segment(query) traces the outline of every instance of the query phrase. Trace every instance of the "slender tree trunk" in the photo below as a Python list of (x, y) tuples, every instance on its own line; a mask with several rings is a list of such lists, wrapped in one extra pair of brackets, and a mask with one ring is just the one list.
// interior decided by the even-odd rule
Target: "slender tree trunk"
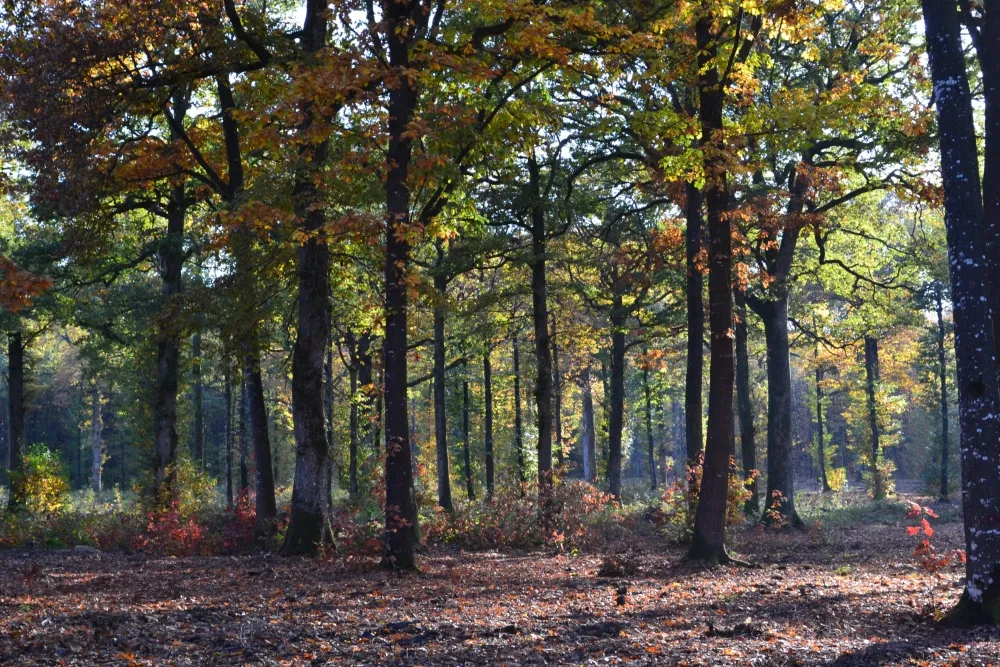
[(249, 489), (249, 449), (248, 426), (248, 395), (245, 382), (240, 386), (239, 420), (239, 446), (240, 450), (239, 471), (239, 487), (241, 492), (247, 492)]
[[(450, 512), (453, 508), (450, 479), (450, 464), (447, 437), (445, 326), (444, 302), (447, 286), (447, 276), (435, 274), (434, 281), (437, 297), (433, 315), (434, 349), (434, 380), (434, 409), (438, 496), (438, 505)], [(439, 264), (443, 253), (439, 244), (438, 249)]]
[(91, 426), (92, 430), (91, 447), (92, 454), (91, 483), (92, 488), (95, 493), (100, 493), (102, 489), (102, 473), (105, 449), (102, 434), (103, 426), (100, 387), (95, 379), (92, 384), (91, 397)]
[(8, 469), (11, 481), (10, 493), (8, 499), (8, 510), (17, 508), (23, 504), (22, 490), (17, 487), (16, 477), (23, 472), (25, 447), (24, 372), (24, 361), (25, 347), (21, 331), (15, 331), (8, 334), (8, 452), (9, 460)]
[(562, 377), (560, 372), (558, 352), (558, 344), (556, 334), (556, 320), (553, 313), (552, 337), (551, 335), (552, 347), (552, 358), (554, 381), (553, 385), (554, 401), (554, 410), (555, 440), (558, 465), (563, 466), (565, 462), (565, 456), (562, 429)]
[[(686, 289), (687, 309), (687, 350), (685, 388), (685, 436), (687, 467), (692, 468), (698, 465), (698, 458), (704, 447), (703, 420), (704, 318), (702, 267), (700, 265), (702, 251), (703, 203), (702, 192), (694, 184), (686, 183), (686, 259), (687, 281)], [(694, 499), (697, 493), (694, 476), (689, 476), (689, 498)]]
[(324, 410), (326, 421), (326, 440), (331, 459), (330, 472), (332, 482), (339, 486), (340, 473), (335, 456), (334, 402), (333, 352), (332, 345), (328, 343), (326, 354), (326, 360), (324, 364)]
[(756, 514), (759, 510), (759, 488), (754, 476), (757, 469), (754, 415), (750, 384), (747, 311), (745, 298), (742, 291), (737, 290), (734, 295), (737, 314), (735, 327), (736, 375), (736, 389), (740, 428), (741, 455), (743, 466), (744, 480), (750, 480), (749, 489), (751, 496), (744, 505), (744, 513), (748, 515)]
[(494, 496), (494, 469), (493, 414), (493, 398), (491, 352), (488, 347), (483, 357), (485, 414), (484, 419), (484, 442), (485, 452), (487, 499), (492, 500)]
[(232, 508), (234, 499), (233, 476), (233, 455), (234, 435), (233, 422), (234, 418), (233, 409), (232, 383), (229, 369), (227, 364), (224, 377), (225, 388), (224, 393), (226, 420), (224, 437), (225, 441), (225, 453), (226, 457), (225, 464), (226, 496), (227, 507)]
[(871, 442), (870, 461), (873, 489), (873, 496), (876, 500), (884, 498), (886, 494), (886, 487), (888, 480), (883, 479), (879, 466), (881, 449), (876, 396), (876, 391), (880, 375), (878, 353), (878, 340), (872, 336), (865, 336), (864, 343), (867, 404)]
[[(624, 382), (625, 342), (624, 323), (617, 314), (612, 314), (612, 333), (610, 402), (608, 470), (609, 493), (616, 499), (621, 499), (622, 449), (622, 439), (624, 408)], [(615, 294), (615, 309), (620, 313), (621, 301), (621, 294)]]
[(644, 367), (642, 372), (643, 378), (643, 386), (645, 402), (645, 422), (648, 446), (648, 461), (650, 474), (651, 490), (655, 490), (658, 485), (656, 466), (654, 437), (652, 421), (652, 411), (651, 390), (649, 378), (649, 371), (648, 367)]
[(464, 462), (467, 496), (469, 500), (475, 500), (471, 462), (469, 418), (470, 416), (469, 409), (469, 393), (468, 380), (464, 378), (462, 383), (463, 399), (463, 432), (464, 454)]
[(535, 402), (536, 406), (538, 482), (540, 495), (545, 495), (552, 484), (552, 435), (553, 429), (552, 406), (552, 363), (548, 324), (546, 261), (546, 248), (547, 232), (543, 202), (541, 198), (541, 174), (533, 154), (528, 161), (532, 202), (531, 218), (532, 222), (532, 309), (534, 329), (536, 366)]
[(584, 479), (589, 482), (594, 482), (596, 478), (596, 434), (594, 409), (589, 365), (585, 370), (581, 379), (582, 399), (582, 450), (584, 474)]
[(758, 303), (753, 307), (764, 324), (767, 355), (768, 404), (768, 437), (767, 450), (768, 482), (763, 520), (767, 523), (788, 523), (794, 526), (802, 525), (794, 506), (794, 474), (792, 432), (792, 407), (790, 357), (787, 320), (787, 297), (772, 301)]
[[(520, 366), (518, 340), (515, 335), (512, 343), (513, 347), (514, 401), (515, 414), (514, 435), (517, 458), (518, 480), (521, 485), (525, 484), (527, 480), (527, 467), (523, 445), (523, 433), (520, 376)], [(523, 487), (520, 492), (523, 494)]]
[(359, 420), (358, 369), (353, 362), (349, 370), (350, 394), (351, 398), (349, 416), (350, 423), (349, 462), (349, 492), (352, 499), (356, 500), (359, 494), (358, 477)]
[(815, 372), (816, 396), (817, 426), (817, 443), (821, 482), (821, 487), (824, 492), (828, 492), (832, 490), (829, 484), (827, 473), (825, 453), (825, 442), (823, 412), (823, 395), (821, 383), (822, 379), (822, 369), (817, 365)]
[(203, 388), (201, 363), (202, 351), (202, 337), (200, 331), (194, 334), (192, 340), (192, 374), (194, 382), (193, 391), (193, 424), (192, 457), (195, 464), (203, 470), (205, 466), (204, 435)]
[(949, 499), (949, 406), (947, 384), (947, 362), (945, 345), (946, 339), (945, 325), (943, 315), (943, 300), (940, 285), (936, 291), (937, 338), (941, 412), (941, 442), (940, 446), (941, 456), (939, 500), (946, 503)]
[(259, 541), (271, 536), (275, 529), (275, 520), (277, 516), (273, 469), (267, 416), (262, 379), (259, 367), (247, 366), (244, 370), (245, 386), (244, 391), (247, 404), (247, 426), (253, 447), (255, 466), (255, 501), (256, 514), (255, 539)]
[(731, 283), (732, 241), (731, 224), (725, 214), (728, 209), (729, 199), (722, 132), (724, 91), (714, 60), (717, 54), (712, 16), (704, 16), (696, 23), (696, 36), (699, 49), (699, 64), (702, 71), (699, 80), (700, 114), (703, 146), (712, 147), (705, 161), (707, 218), (709, 237), (709, 312), (711, 341), (710, 352), (709, 421), (702, 480), (690, 554), (694, 558), (717, 562), (730, 560), (725, 548), (725, 524), (733, 427), (733, 405), (735, 376), (733, 335), (733, 300)]
[[(966, 548), (966, 586), (961, 601), (945, 619), (953, 625), (1000, 621), (1000, 582), (996, 579), (1000, 564), (1000, 533), (995, 526), (1000, 512), (1000, 491), (996, 461), (1000, 460), (1000, 436), (997, 416), (1000, 412), (992, 312), (982, 304), (991, 304), (996, 292), (991, 293), (988, 230), (984, 224), (983, 200), (979, 177), (976, 135), (958, 12), (949, 0), (923, 0), (925, 30), (937, 110), (955, 330)], [(991, 1), (989, 15), (996, 11)]]
[(387, 202), (385, 332), (384, 344), (386, 457), (386, 537), (383, 563), (386, 567), (410, 570), (416, 567), (413, 551), (416, 508), (413, 494), (411, 453), (406, 413), (407, 383), (407, 279), (410, 250), (406, 232), (409, 228), (410, 193), (407, 184), (412, 145), (409, 125), (417, 102), (417, 93), (408, 74), (410, 49), (418, 21), (425, 20), (415, 0), (399, 2), (383, 2), (383, 18), (385, 22), (392, 82), (389, 87), (386, 192)]

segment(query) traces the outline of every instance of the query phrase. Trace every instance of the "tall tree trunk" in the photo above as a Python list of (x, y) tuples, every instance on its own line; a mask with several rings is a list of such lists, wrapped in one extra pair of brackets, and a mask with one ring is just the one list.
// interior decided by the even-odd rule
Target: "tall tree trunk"
[(275, 520), (277, 515), (272, 458), (268, 429), (268, 424), (262, 379), (259, 367), (249, 366), (244, 368), (247, 425), (253, 446), (255, 464), (255, 507), (256, 511), (255, 540), (262, 540), (273, 535), (275, 528)]
[(949, 406), (947, 384), (947, 362), (945, 345), (946, 339), (945, 325), (943, 315), (943, 300), (941, 288), (938, 284), (935, 294), (936, 299), (938, 367), (940, 388), (941, 418), (941, 440), (940, 447), (941, 455), (939, 500), (946, 503), (949, 499)]
[(484, 438), (487, 496), (488, 500), (492, 500), (494, 496), (494, 464), (493, 419), (493, 397), (491, 351), (488, 347), (483, 357), (485, 414), (484, 419)]
[(334, 402), (333, 352), (332, 345), (327, 343), (326, 360), (324, 364), (324, 410), (326, 422), (326, 430), (325, 430), (327, 446), (331, 459), (330, 471), (331, 475), (331, 481), (339, 485), (340, 474), (335, 455)]
[(91, 476), (91, 488), (96, 493), (100, 493), (102, 489), (102, 473), (105, 449), (102, 435), (103, 425), (100, 388), (95, 378), (92, 384), (91, 397), (91, 427), (92, 431), (91, 444), (92, 457)]
[(756, 514), (759, 510), (759, 489), (755, 475), (757, 470), (754, 413), (750, 385), (748, 338), (748, 314), (745, 297), (742, 291), (737, 290), (734, 295), (737, 314), (735, 326), (736, 376), (736, 389), (740, 428), (741, 455), (743, 466), (744, 480), (749, 482), (749, 490), (751, 494), (744, 506), (744, 513), (748, 515)]
[[(178, 440), (176, 428), (179, 373), (179, 340), (172, 324), (162, 323), (158, 335), (157, 373), (155, 387), (154, 420), (155, 427), (154, 438), (158, 461), (156, 480), (158, 485), (171, 484), (172, 466), (175, 460)], [(160, 246), (159, 255), (164, 305), (168, 304), (181, 292), (181, 279), (184, 256), (183, 242), (186, 208), (184, 187), (182, 183), (172, 187), (168, 205), (167, 232)], [(180, 123), (183, 119), (183, 108), (176, 111)]]
[(238, 427), (239, 433), (239, 488), (241, 492), (247, 492), (249, 489), (249, 449), (248, 426), (248, 393), (246, 389), (246, 383), (243, 383), (240, 388), (239, 413), (239, 423)]
[(463, 426), (464, 462), (467, 496), (469, 500), (475, 500), (475, 495), (471, 463), (470, 440), (469, 418), (470, 416), (468, 379), (463, 379), (462, 385), (463, 399)]
[(876, 500), (882, 499), (886, 496), (888, 480), (883, 479), (879, 466), (881, 448), (876, 396), (877, 385), (880, 377), (878, 351), (878, 339), (869, 335), (864, 337), (864, 350), (865, 360), (867, 405), (871, 440), (870, 461), (873, 489), (873, 496)]
[(349, 369), (350, 396), (349, 427), (350, 431), (349, 452), (349, 492), (352, 499), (357, 500), (359, 494), (358, 477), (359, 418), (358, 371), (357, 365), (353, 363)]
[[(520, 379), (520, 365), (518, 339), (516, 335), (512, 340), (513, 349), (514, 399), (515, 419), (514, 430), (515, 447), (517, 458), (518, 481), (523, 486), (527, 480), (527, 467), (523, 445), (523, 432)], [(524, 491), (522, 486), (521, 492), (523, 496)]]
[(649, 371), (648, 367), (644, 367), (642, 372), (643, 376), (643, 386), (645, 402), (645, 422), (648, 446), (648, 460), (650, 475), (651, 490), (655, 491), (658, 485), (656, 466), (654, 437), (652, 421), (652, 411), (651, 390), (649, 378)]
[(828, 480), (826, 463), (824, 425), (823, 416), (823, 395), (821, 383), (823, 374), (821, 368), (817, 365), (815, 372), (816, 398), (817, 424), (817, 449), (820, 471), (820, 475), (821, 487), (824, 492), (832, 491)]
[(8, 451), (9, 461), (8, 468), (11, 484), (8, 500), (8, 509), (14, 509), (23, 504), (23, 491), (17, 487), (16, 477), (23, 472), (25, 447), (24, 370), (24, 361), (25, 347), (22, 334), (19, 330), (8, 333)]
[(192, 340), (192, 374), (194, 382), (193, 393), (193, 424), (192, 457), (195, 464), (203, 470), (205, 466), (204, 435), (203, 390), (201, 361), (202, 351), (202, 337), (200, 331), (194, 334)]
[[(996, 462), (1000, 460), (1000, 436), (997, 417), (1000, 412), (992, 314), (983, 304), (992, 302), (988, 231), (984, 223), (983, 200), (979, 177), (977, 148), (972, 102), (966, 70), (958, 12), (949, 0), (923, 0), (925, 31), (937, 109), (955, 333), (960, 424), (964, 522), (967, 549), (965, 590), (959, 603), (946, 618), (950, 623), (1000, 622), (1000, 583), (997, 579), (1000, 568), (1000, 532), (996, 528), (996, 519), (1000, 514), (1000, 489)], [(996, 11), (991, 1), (988, 15)]]
[[(702, 249), (703, 197), (701, 190), (691, 183), (686, 183), (686, 261), (687, 281), (686, 288), (687, 310), (687, 347), (684, 408), (685, 414), (685, 438), (687, 467), (692, 469), (696, 466), (704, 445), (703, 422), (704, 314), (703, 295), (703, 278), (700, 263)], [(694, 499), (697, 493), (694, 476), (689, 476), (689, 498)]]
[(531, 155), (528, 162), (532, 203), (531, 217), (532, 225), (532, 257), (531, 261), (532, 275), (532, 308), (535, 343), (536, 373), (535, 395), (537, 430), (537, 454), (539, 491), (543, 496), (552, 485), (552, 434), (553, 430), (552, 407), (552, 363), (548, 324), (546, 261), (547, 230), (541, 191), (541, 173), (535, 158)]
[(768, 480), (763, 519), (765, 523), (788, 523), (794, 526), (803, 525), (794, 507), (794, 472), (792, 434), (792, 408), (790, 354), (787, 320), (787, 296), (773, 301), (755, 303), (754, 309), (764, 324), (767, 356), (768, 406), (767, 462)]
[(725, 548), (725, 524), (733, 427), (733, 406), (735, 374), (733, 336), (733, 300), (731, 283), (732, 241), (731, 223), (725, 214), (729, 206), (724, 139), (722, 135), (724, 89), (714, 62), (717, 54), (712, 16), (704, 16), (696, 23), (696, 37), (699, 49), (699, 87), (702, 145), (711, 148), (705, 160), (707, 217), (709, 237), (710, 378), (708, 430), (701, 485), (690, 554), (692, 558), (721, 562), (730, 560)]
[(617, 313), (621, 313), (621, 294), (615, 294), (615, 311), (612, 315), (612, 331), (609, 434), (608, 471), (609, 493), (616, 499), (621, 499), (622, 449), (622, 439), (624, 408), (624, 384), (625, 340), (624, 323)]
[(233, 455), (234, 435), (233, 422), (234, 418), (233, 409), (232, 383), (228, 363), (224, 372), (224, 381), (225, 385), (224, 394), (226, 420), (224, 437), (225, 441), (225, 467), (226, 497), (227, 507), (232, 508), (234, 499), (233, 476)]
[(582, 442), (583, 470), (585, 481), (592, 482), (596, 480), (596, 434), (594, 409), (590, 373), (590, 366), (585, 369), (581, 379), (582, 399), (582, 429), (581, 438)]
[(554, 401), (554, 410), (555, 440), (558, 465), (563, 466), (565, 462), (565, 456), (562, 429), (562, 377), (559, 366), (558, 347), (558, 343), (556, 333), (556, 320), (553, 313), (552, 335), (551, 333), (552, 349), (552, 358), (554, 381), (553, 385)]
[[(434, 307), (433, 318), (434, 356), (434, 410), (438, 495), (438, 505), (450, 512), (453, 508), (450, 479), (450, 465), (447, 438), (445, 325), (444, 302), (447, 286), (447, 277), (440, 274), (434, 277), (437, 300)], [(438, 248), (439, 265), (442, 257), (442, 251), (439, 243)]]
[(389, 89), (387, 169), (386, 180), (387, 219), (385, 275), (386, 295), (385, 303), (384, 386), (386, 445), (386, 532), (384, 566), (408, 571), (416, 567), (413, 551), (416, 508), (413, 494), (411, 453), (406, 413), (407, 397), (407, 279), (410, 250), (406, 232), (409, 228), (410, 196), (407, 181), (412, 148), (410, 124), (417, 101), (417, 93), (408, 72), (410, 52), (418, 22), (426, 20), (416, 0), (382, 3), (391, 72)]
[[(289, 555), (314, 553), (326, 536), (331, 503), (330, 490), (332, 453), (328, 445), (323, 394), (324, 362), (330, 342), (330, 316), (329, 251), (324, 229), (326, 222), (322, 198), (317, 185), (317, 174), (327, 161), (329, 146), (325, 138), (318, 140), (310, 138), (315, 120), (312, 100), (301, 104), (302, 120), (296, 133), (304, 141), (299, 147), (293, 197), (296, 215), (305, 238), (298, 249), (296, 266), (298, 279), (298, 333), (292, 356), (292, 407), (296, 448), (295, 468), (290, 520), (282, 552)], [(327, 0), (308, 0), (299, 44), (309, 66), (317, 55), (327, 44)], [(261, 495), (260, 470), (271, 467), (258, 457), (258, 499)]]

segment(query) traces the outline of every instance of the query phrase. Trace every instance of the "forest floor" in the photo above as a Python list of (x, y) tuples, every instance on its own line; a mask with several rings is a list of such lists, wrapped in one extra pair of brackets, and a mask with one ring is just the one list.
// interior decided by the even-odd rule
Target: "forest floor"
[[(400, 576), (379, 571), (345, 572), (330, 563), (273, 556), (162, 559), (72, 551), (0, 552), (0, 665), (68, 664), (160, 665), (245, 664), (312, 665), (541, 665), (545, 664), (784, 665), (1000, 665), (1000, 632), (987, 628), (961, 631), (938, 628), (933, 620), (960, 596), (962, 572), (953, 568), (930, 574), (917, 566), (911, 554), (918, 538), (906, 534), (907, 520), (898, 512), (828, 509), (829, 520), (801, 531), (744, 529), (733, 534), (734, 546), (753, 566), (709, 568), (683, 561), (684, 550), (651, 532), (593, 554), (575, 555), (551, 552), (470, 552), (438, 547), (421, 553), (419, 574)], [(938, 551), (962, 546), (961, 523), (942, 515), (933, 540)], [(619, 560), (638, 569), (616, 579), (597, 575), (609, 555), (627, 551)], [(861, 519), (864, 525), (843, 525)]]

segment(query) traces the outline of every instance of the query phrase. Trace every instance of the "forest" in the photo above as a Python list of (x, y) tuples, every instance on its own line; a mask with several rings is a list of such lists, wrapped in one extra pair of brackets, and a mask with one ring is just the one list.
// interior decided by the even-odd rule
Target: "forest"
[(0, 660), (1, 665), (331, 664), (1000, 665), (1000, 0), (6, 0), (0, 4)]

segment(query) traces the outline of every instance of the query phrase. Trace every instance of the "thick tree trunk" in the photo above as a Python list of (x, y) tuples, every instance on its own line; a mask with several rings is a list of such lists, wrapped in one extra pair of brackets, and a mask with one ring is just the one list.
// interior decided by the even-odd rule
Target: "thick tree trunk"
[(100, 388), (95, 379), (92, 384), (91, 397), (91, 449), (92, 455), (91, 478), (91, 488), (96, 493), (100, 493), (102, 489), (102, 473), (105, 449), (102, 436), (103, 426)]
[(384, 364), (386, 455), (385, 479), (386, 489), (386, 535), (383, 565), (393, 569), (410, 570), (416, 567), (413, 550), (416, 507), (413, 495), (411, 452), (407, 421), (407, 279), (410, 250), (408, 241), (410, 197), (407, 181), (412, 148), (412, 140), (409, 126), (418, 98), (408, 71), (410, 50), (416, 28), (411, 22), (419, 19), (420, 9), (414, 0), (400, 2), (383, 2), (383, 20), (386, 26), (391, 83), (389, 87), (386, 191), (387, 211), (385, 282), (386, 288), (385, 315)]
[[(171, 485), (172, 467), (175, 462), (178, 438), (176, 428), (179, 373), (179, 338), (171, 324), (161, 324), (158, 336), (157, 372), (155, 386), (154, 419), (154, 440), (158, 461), (156, 475), (157, 485)], [(183, 238), (186, 211), (184, 185), (180, 184), (173, 187), (168, 205), (167, 231), (159, 251), (160, 268), (164, 303), (167, 304), (180, 293), (182, 269), (184, 260)], [(184, 113), (178, 111), (182, 120)]]
[(8, 499), (8, 509), (14, 509), (23, 504), (22, 492), (15, 484), (15, 477), (23, 472), (25, 448), (24, 361), (25, 347), (21, 331), (15, 331), (8, 334), (8, 453), (9, 459), (8, 466), (11, 482), (10, 493)]
[[(438, 502), (439, 506), (448, 511), (453, 511), (453, 506), (450, 479), (450, 465), (447, 438), (445, 323), (444, 302), (447, 286), (447, 277), (437, 274), (434, 278), (437, 300), (433, 312), (434, 362), (433, 374), (434, 392), (434, 409)], [(440, 262), (441, 252), (440, 245), (438, 250)]]
[(938, 286), (936, 292), (937, 338), (938, 366), (940, 389), (941, 419), (941, 439), (940, 448), (941, 456), (939, 501), (949, 502), (949, 406), (947, 384), (947, 361), (945, 345), (946, 339), (945, 325), (943, 315), (943, 299), (940, 286)]
[[(306, 140), (300, 145), (293, 195), (296, 215), (305, 238), (298, 249), (296, 266), (298, 279), (298, 333), (292, 356), (292, 407), (296, 448), (296, 458), (290, 520), (282, 552), (288, 555), (313, 554), (326, 537), (331, 500), (330, 491), (332, 453), (328, 447), (323, 392), (324, 363), (330, 340), (330, 318), (329, 251), (324, 232), (325, 212), (315, 176), (326, 162), (329, 151), (327, 140), (316, 141), (308, 138), (314, 126), (314, 109), (311, 101), (305, 101), (301, 109), (303, 119), (298, 128), (298, 136)], [(307, 65), (327, 44), (327, 0), (308, 0), (300, 43)], [(266, 464), (258, 455), (258, 528), (260, 523), (261, 471), (265, 469), (270, 477), (270, 453), (268, 448)]]
[[(608, 473), (609, 493), (616, 499), (621, 499), (622, 449), (622, 438), (624, 407), (624, 384), (625, 340), (624, 323), (619, 316), (612, 314), (612, 332), (609, 435), (608, 440)], [(615, 295), (615, 309), (619, 310), (621, 306), (621, 295)]]
[(589, 365), (585, 370), (581, 379), (582, 401), (582, 431), (581, 435), (584, 479), (589, 482), (594, 482), (597, 476), (596, 465), (596, 434), (594, 409)]
[(648, 465), (649, 465), (651, 489), (655, 491), (658, 485), (656, 466), (655, 447), (652, 420), (652, 411), (651, 390), (649, 378), (649, 368), (643, 368), (643, 386), (645, 402), (645, 421), (648, 449)]
[(463, 379), (462, 385), (463, 399), (463, 439), (464, 461), (465, 477), (467, 494), (468, 500), (475, 500), (475, 495), (471, 462), (470, 439), (469, 419), (470, 415), (469, 396), (469, 389), (467, 379)]
[(192, 361), (193, 391), (193, 424), (192, 457), (194, 463), (202, 470), (205, 466), (203, 388), (201, 363), (202, 349), (202, 337), (200, 332), (196, 332), (192, 339)]
[(753, 478), (757, 469), (754, 415), (750, 384), (748, 341), (748, 313), (744, 296), (741, 291), (735, 291), (735, 300), (737, 319), (735, 326), (736, 372), (736, 390), (740, 429), (741, 455), (745, 480), (750, 480), (749, 489), (751, 496), (744, 505), (744, 513), (748, 515), (756, 514), (759, 510), (759, 490), (757, 480)]
[(536, 372), (535, 397), (537, 426), (537, 455), (539, 492), (543, 495), (552, 484), (552, 365), (548, 323), (546, 262), (546, 247), (547, 233), (543, 202), (541, 198), (541, 174), (535, 158), (531, 156), (528, 162), (532, 203), (532, 257), (531, 261), (532, 275), (532, 309), (535, 343)]
[(869, 335), (864, 338), (864, 348), (866, 379), (866, 394), (871, 442), (870, 461), (873, 497), (877, 500), (885, 497), (887, 480), (882, 479), (881, 472), (879, 468), (881, 449), (877, 409), (876, 393), (879, 377), (878, 340), (874, 337)]
[(937, 109), (955, 331), (960, 423), (966, 553), (966, 585), (961, 601), (945, 620), (951, 623), (1000, 622), (1000, 533), (995, 522), (1000, 513), (1000, 436), (997, 416), (1000, 412), (992, 314), (983, 304), (992, 303), (988, 249), (990, 240), (984, 222), (982, 191), (980, 187), (975, 125), (956, 6), (947, 0), (923, 0), (924, 23)]
[[(523, 445), (523, 431), (521, 397), (520, 376), (520, 364), (518, 340), (516, 335), (512, 342), (513, 347), (514, 401), (515, 416), (514, 435), (517, 459), (518, 481), (522, 486), (527, 482), (527, 467)], [(523, 487), (521, 493), (523, 494)]]
[[(702, 251), (703, 203), (702, 191), (689, 182), (686, 186), (686, 210), (687, 330), (687, 348), (685, 390), (685, 436), (687, 467), (692, 468), (696, 466), (704, 445), (703, 426), (703, 406), (704, 328), (703, 280), (699, 257)], [(693, 499), (697, 493), (693, 476), (689, 476), (690, 484), (689, 497)]]
[(794, 508), (794, 472), (792, 434), (792, 404), (790, 358), (787, 318), (787, 297), (776, 300), (757, 303), (753, 308), (764, 324), (767, 356), (768, 404), (767, 464), (768, 480), (763, 519), (765, 523), (789, 524), (795, 526), (803, 525)]
[(725, 215), (729, 201), (722, 130), (724, 91), (714, 61), (718, 50), (714, 40), (712, 18), (708, 16), (699, 19), (696, 25), (696, 36), (699, 49), (699, 64), (702, 69), (699, 80), (700, 112), (703, 146), (712, 147), (705, 161), (707, 218), (709, 237), (709, 282), (710, 358), (709, 419), (701, 486), (690, 552), (691, 557), (717, 563), (730, 560), (725, 548), (725, 525), (733, 428), (733, 406), (735, 373), (733, 336), (733, 300), (731, 283), (732, 243), (731, 223)]
[(491, 352), (489, 347), (483, 357), (485, 414), (484, 419), (484, 438), (487, 496), (488, 500), (492, 500), (494, 496), (494, 464), (493, 411), (493, 398)]
[(273, 534), (275, 528), (276, 506), (273, 469), (266, 408), (260, 367), (253, 365), (253, 360), (248, 360), (244, 370), (248, 436), (253, 446), (255, 469), (255, 501), (256, 514), (255, 539), (260, 540)]

